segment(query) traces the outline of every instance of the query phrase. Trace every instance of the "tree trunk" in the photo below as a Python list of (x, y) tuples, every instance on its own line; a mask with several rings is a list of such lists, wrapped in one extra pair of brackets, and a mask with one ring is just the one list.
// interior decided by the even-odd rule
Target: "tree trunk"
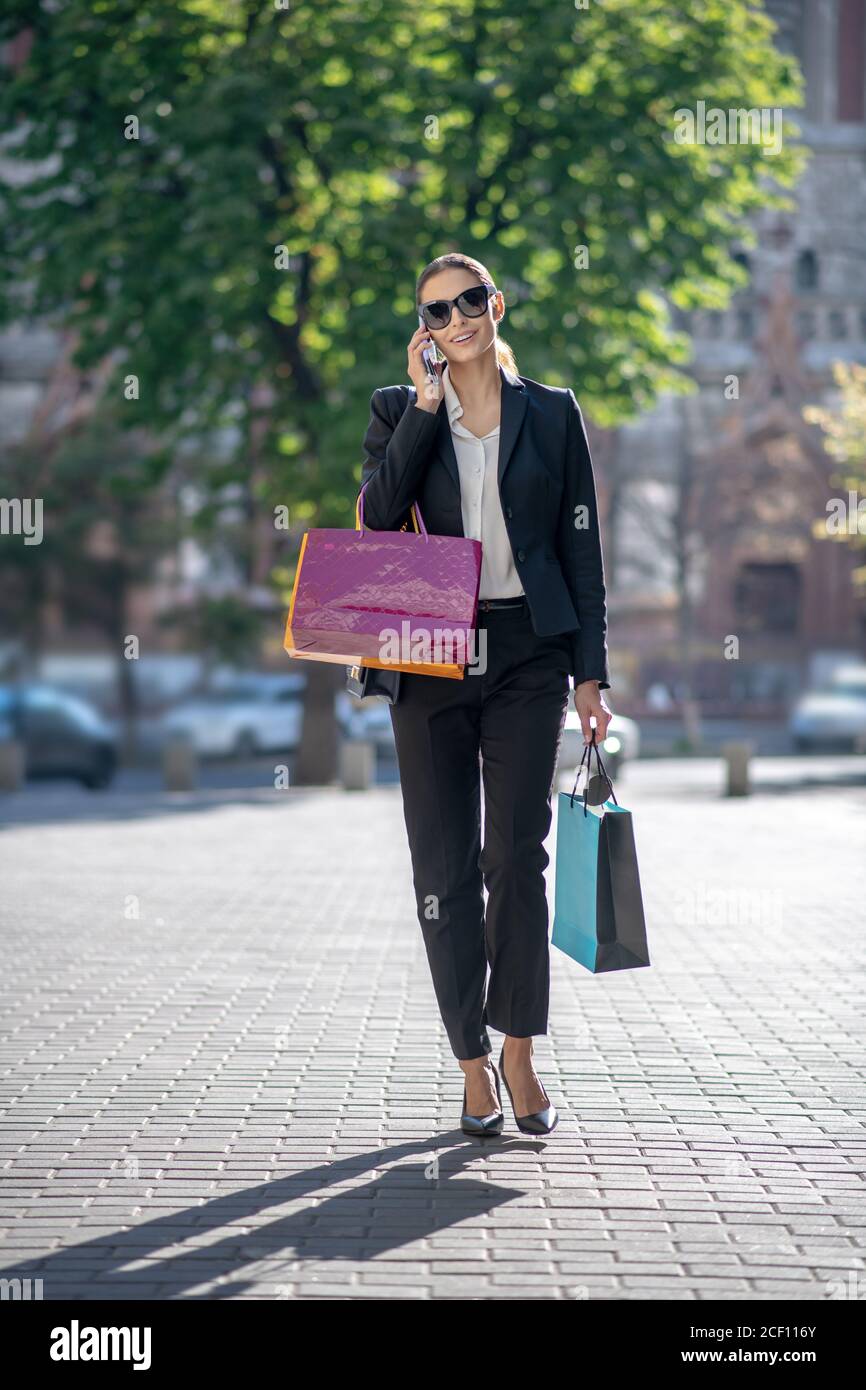
[(691, 752), (696, 752), (701, 748), (702, 736), (699, 702), (694, 697), (693, 649), (693, 630), (691, 604), (687, 594), (681, 594), (680, 629), (681, 703), (684, 737)]
[(116, 568), (110, 639), (117, 655), (117, 679), (122, 733), (121, 752), (122, 761), (134, 765), (138, 754), (138, 693), (135, 677), (135, 660), (125, 657), (125, 639), (128, 634), (127, 611), (129, 579), (122, 565)]
[(690, 752), (700, 749), (702, 738), (699, 704), (694, 695), (692, 568), (691, 558), (693, 553), (691, 530), (694, 523), (695, 465), (687, 444), (682, 442), (678, 462), (678, 490), (675, 541), (675, 550), (679, 609), (680, 701), (682, 713), (684, 738)]
[(293, 782), (297, 785), (328, 785), (337, 780), (339, 737), (334, 698), (337, 692), (344, 687), (346, 676), (345, 666), (332, 663), (310, 661), (305, 662), (307, 681), (304, 704), (304, 717), (301, 743), (294, 770)]

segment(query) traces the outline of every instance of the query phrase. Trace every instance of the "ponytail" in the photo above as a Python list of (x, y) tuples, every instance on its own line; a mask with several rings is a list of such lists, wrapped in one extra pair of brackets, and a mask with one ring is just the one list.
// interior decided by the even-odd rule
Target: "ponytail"
[(496, 355), (498, 364), (507, 371), (515, 375), (518, 375), (516, 361), (511, 347), (497, 334), (496, 341)]

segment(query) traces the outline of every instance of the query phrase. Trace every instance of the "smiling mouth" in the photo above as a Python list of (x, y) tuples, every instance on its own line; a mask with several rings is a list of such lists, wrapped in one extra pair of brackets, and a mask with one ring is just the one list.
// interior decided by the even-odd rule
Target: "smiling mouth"
[(461, 343), (469, 341), (472, 336), (474, 336), (477, 330), (472, 330), (464, 334), (462, 334), (456, 337), (451, 340), (452, 344)]

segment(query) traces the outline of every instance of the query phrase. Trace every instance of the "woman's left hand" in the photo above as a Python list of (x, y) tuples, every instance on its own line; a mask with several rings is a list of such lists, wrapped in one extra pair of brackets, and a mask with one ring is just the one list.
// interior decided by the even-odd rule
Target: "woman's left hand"
[(601, 744), (606, 736), (608, 726), (612, 717), (612, 713), (605, 703), (597, 680), (587, 680), (575, 687), (574, 694), (574, 704), (579, 717), (586, 745), (592, 741), (592, 727), (589, 719), (594, 716), (596, 720), (596, 743)]

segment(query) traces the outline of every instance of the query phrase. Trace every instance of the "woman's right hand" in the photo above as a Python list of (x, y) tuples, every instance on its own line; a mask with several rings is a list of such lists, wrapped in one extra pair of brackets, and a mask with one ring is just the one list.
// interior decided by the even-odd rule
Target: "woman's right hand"
[(436, 363), (437, 383), (432, 383), (421, 354), (423, 349), (433, 344), (428, 328), (419, 326), (408, 344), (407, 364), (409, 377), (416, 389), (416, 405), (435, 414), (444, 395), (444, 389), (441, 378), (445, 364), (443, 360)]

